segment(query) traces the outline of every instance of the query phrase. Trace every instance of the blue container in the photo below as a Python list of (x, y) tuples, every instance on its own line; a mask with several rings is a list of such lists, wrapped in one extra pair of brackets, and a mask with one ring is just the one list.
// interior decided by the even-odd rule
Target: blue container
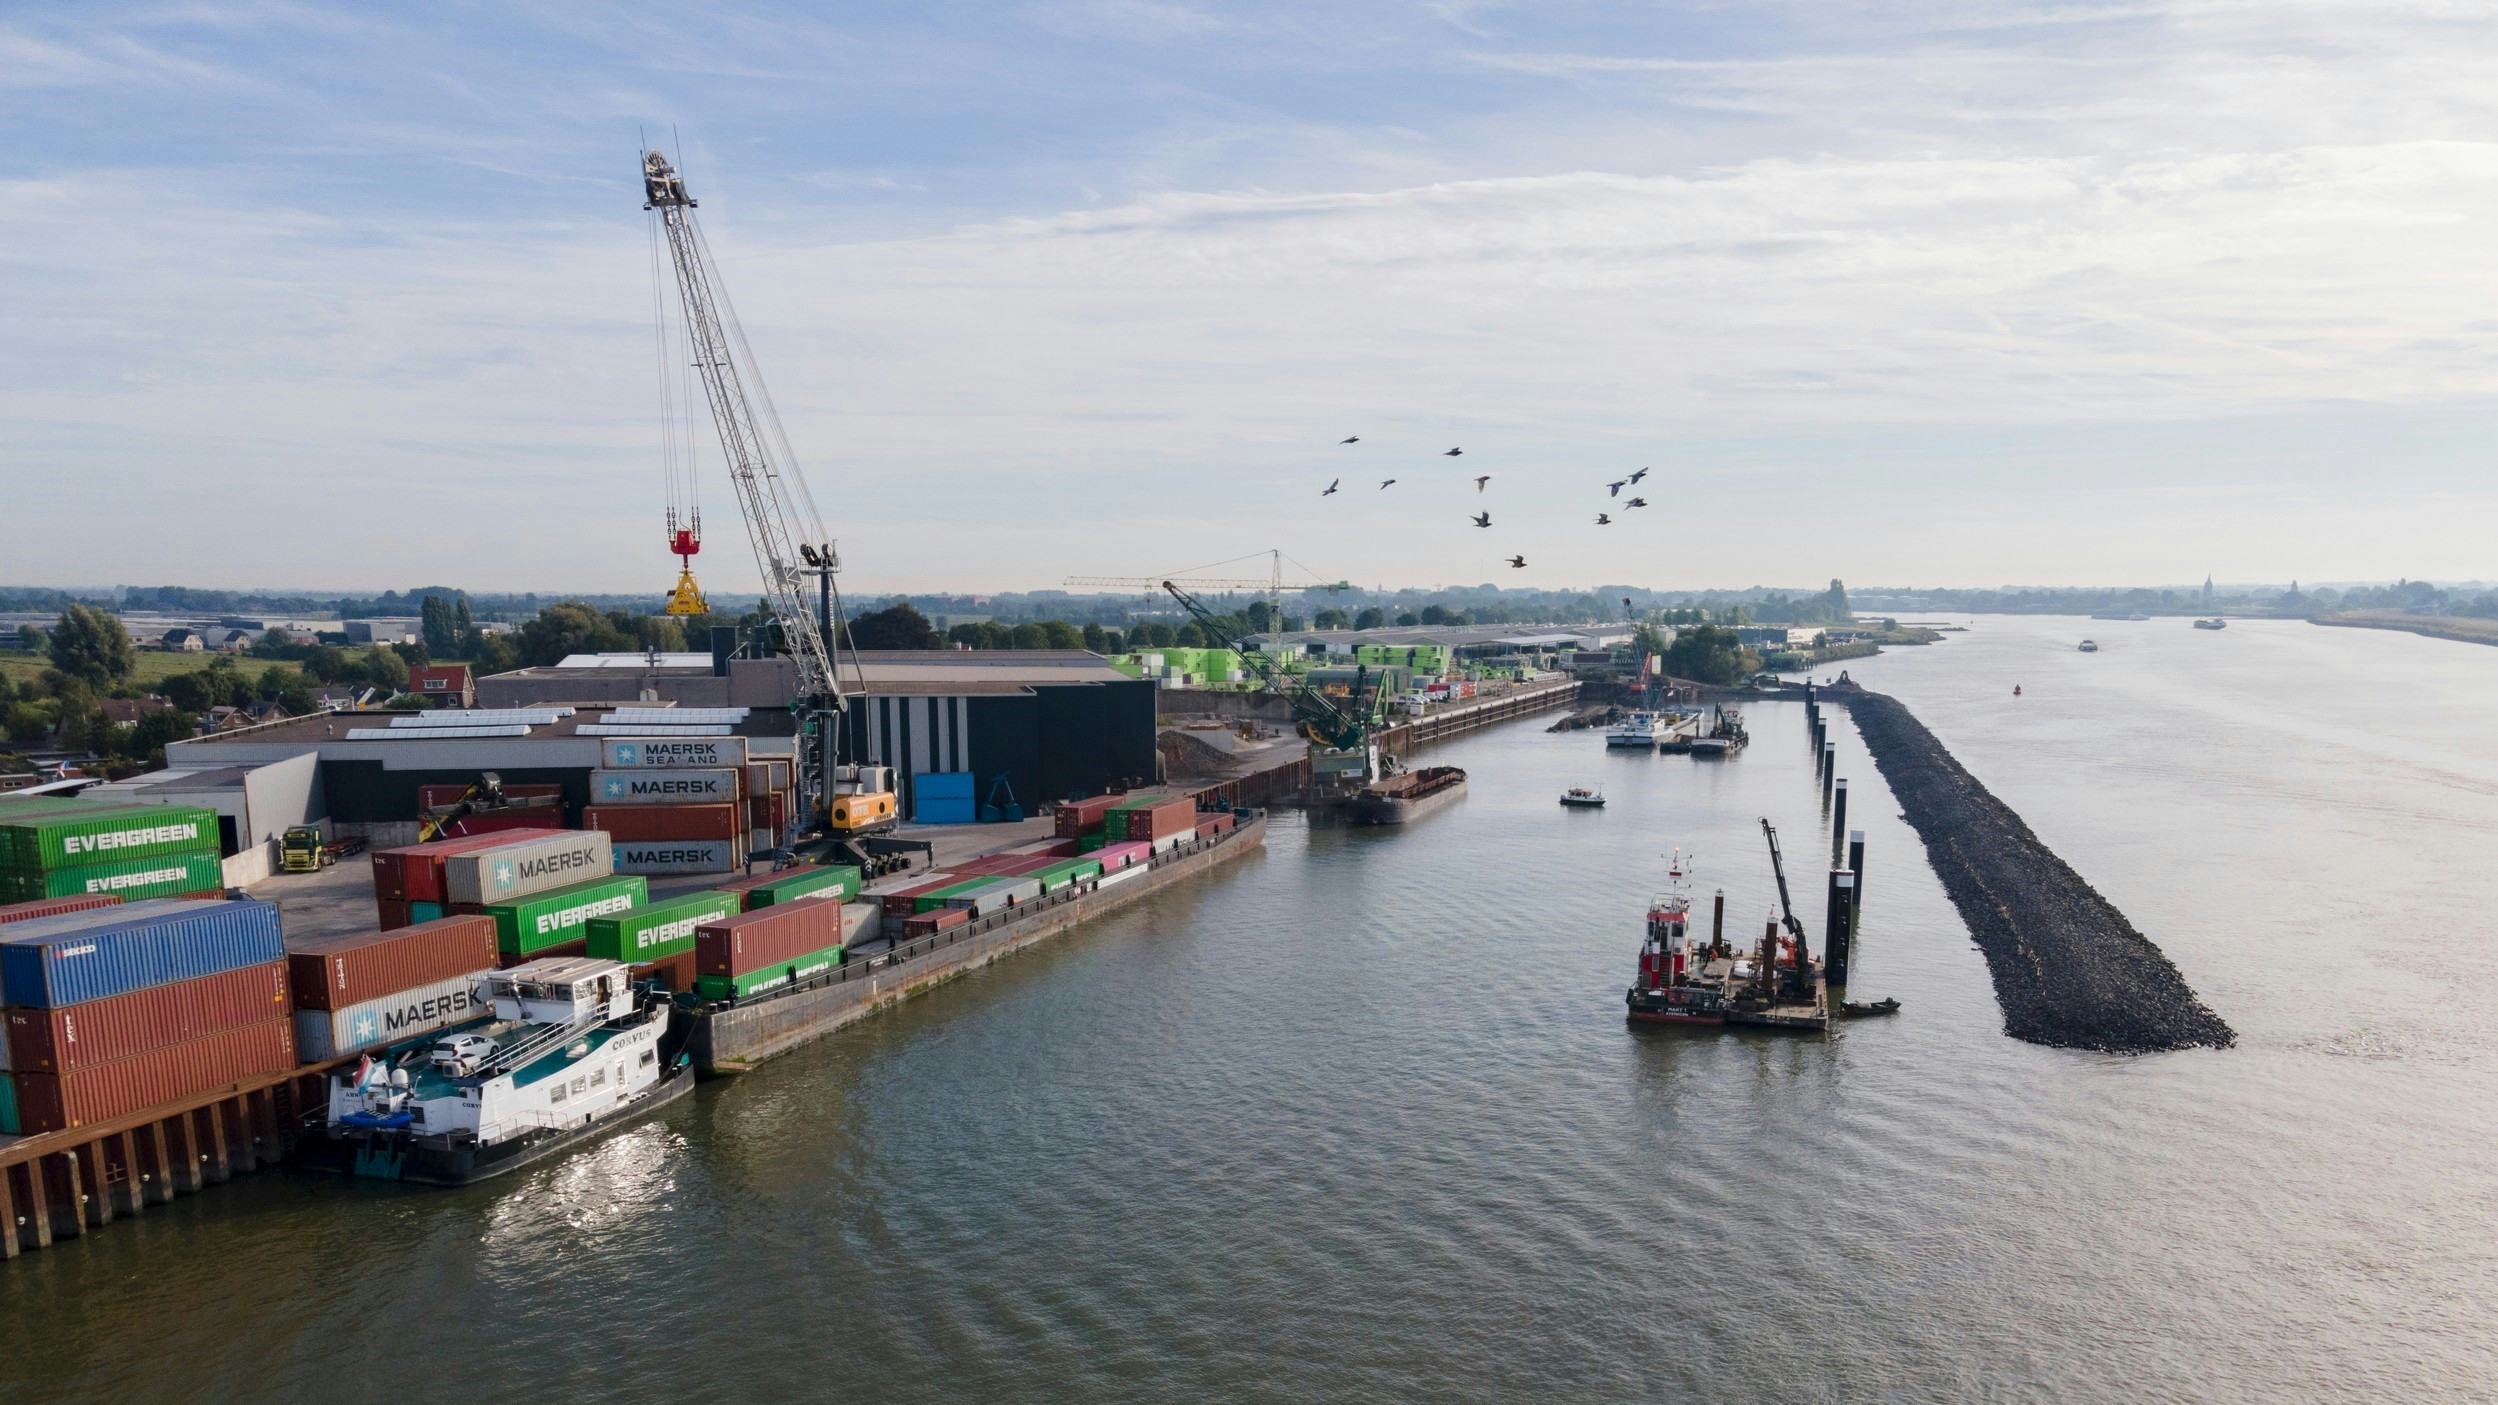
[(262, 901), (193, 901), (159, 900), (39, 919), (0, 928), (0, 994), (8, 1005), (35, 1008), (57, 1008), (284, 958), (277, 907)]
[(411, 925), (438, 920), (446, 915), (446, 908), (440, 903), (421, 901), (414, 901), (409, 904)]
[(930, 824), (969, 824), (976, 820), (973, 772), (917, 772), (911, 777), (914, 822)]

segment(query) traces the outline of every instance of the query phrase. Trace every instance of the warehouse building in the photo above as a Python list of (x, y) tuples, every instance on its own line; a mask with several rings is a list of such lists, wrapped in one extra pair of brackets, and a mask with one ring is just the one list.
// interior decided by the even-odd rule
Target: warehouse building
[(190, 764), (169, 747), (169, 768), (89, 788), (82, 793), (85, 798), (108, 803), (180, 805), (213, 810), (218, 816), (218, 842), (227, 887), (239, 887), (259, 882), (276, 870), (279, 842), (288, 828), (316, 823), (326, 815), (317, 758), (310, 754), (289, 755), (258, 764)]
[[(918, 776), (952, 777), (932, 788), (958, 795), (966, 774), (976, 799), (986, 799), (1001, 779), (1028, 810), (1042, 801), (1095, 793), (1129, 780), (1151, 781), (1156, 775), (1154, 682), (1130, 677), (1089, 651), (856, 651), (842, 654), (842, 683), (852, 698), (843, 745), (844, 759), (895, 767), (906, 817), (920, 813)], [(787, 660), (737, 658), (691, 653), (573, 655), (557, 664), (486, 676), (475, 683), (480, 707), (623, 704), (751, 708), (758, 719), (776, 713), (790, 732), (791, 674)]]

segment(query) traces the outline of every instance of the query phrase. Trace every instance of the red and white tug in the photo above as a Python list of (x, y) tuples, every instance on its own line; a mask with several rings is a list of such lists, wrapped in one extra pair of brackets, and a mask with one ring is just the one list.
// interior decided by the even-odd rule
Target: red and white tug
[(1726, 1016), (1726, 986), (1723, 977), (1712, 981), (1703, 974), (1715, 953), (1714, 942), (1695, 947), (1689, 932), (1690, 905), (1682, 860), (1678, 850), (1672, 857), (1665, 890), (1649, 903), (1637, 979), (1626, 993), (1627, 1017), (1635, 1023), (1723, 1024)]

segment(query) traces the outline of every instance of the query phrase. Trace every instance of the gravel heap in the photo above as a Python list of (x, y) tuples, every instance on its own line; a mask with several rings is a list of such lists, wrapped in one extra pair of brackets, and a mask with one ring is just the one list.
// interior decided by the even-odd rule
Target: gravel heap
[(2113, 906), (2036, 837), (2021, 819), (1975, 779), (1903, 705), (1887, 695), (1850, 688), (1823, 691), (1825, 701), (1843, 702), (1989, 965), (2008, 1035), (2043, 1045), (2132, 1053), (2233, 1045), (2235, 1033), (2195, 995), (2172, 963)]

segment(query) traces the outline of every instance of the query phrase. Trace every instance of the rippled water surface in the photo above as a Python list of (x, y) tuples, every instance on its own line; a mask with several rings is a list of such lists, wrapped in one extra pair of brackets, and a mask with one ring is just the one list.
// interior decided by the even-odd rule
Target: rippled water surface
[[(2498, 1003), (2489, 993), (2498, 834), (2498, 649), (2310, 626), (1983, 618), (1945, 644), (1848, 665), (1906, 700), (1965, 763), (2162, 946), (2242, 1038), (2240, 1048), (2128, 1059), (2036, 1048), (2004, 1039), (1984, 968), (1850, 731), (1839, 737), (1870, 855), (1857, 995), (1901, 997), (1906, 1012), (1822, 1039), (1631, 1033), (1620, 1018), (1643, 906), (1676, 845), (1749, 936), (1775, 903), (1756, 818), (1779, 824), (1816, 934), (1829, 840), (1796, 706), (1755, 707), (1753, 749), (1730, 763), (1606, 754), (1598, 737), (1516, 725), (1436, 750), (1474, 776), (1466, 800), (1404, 833), (1342, 832), (1279, 816), (1265, 853), (724, 1085), (568, 1160), (462, 1193), (259, 1176), (0, 1269), (0, 1391), (8, 1400), (443, 1397), (482, 1401), (646, 1399), (2179, 1400), (2487, 1398), (2498, 1283)], [(1554, 799), (1570, 783), (1602, 783), (1609, 810), (1565, 813)]]

